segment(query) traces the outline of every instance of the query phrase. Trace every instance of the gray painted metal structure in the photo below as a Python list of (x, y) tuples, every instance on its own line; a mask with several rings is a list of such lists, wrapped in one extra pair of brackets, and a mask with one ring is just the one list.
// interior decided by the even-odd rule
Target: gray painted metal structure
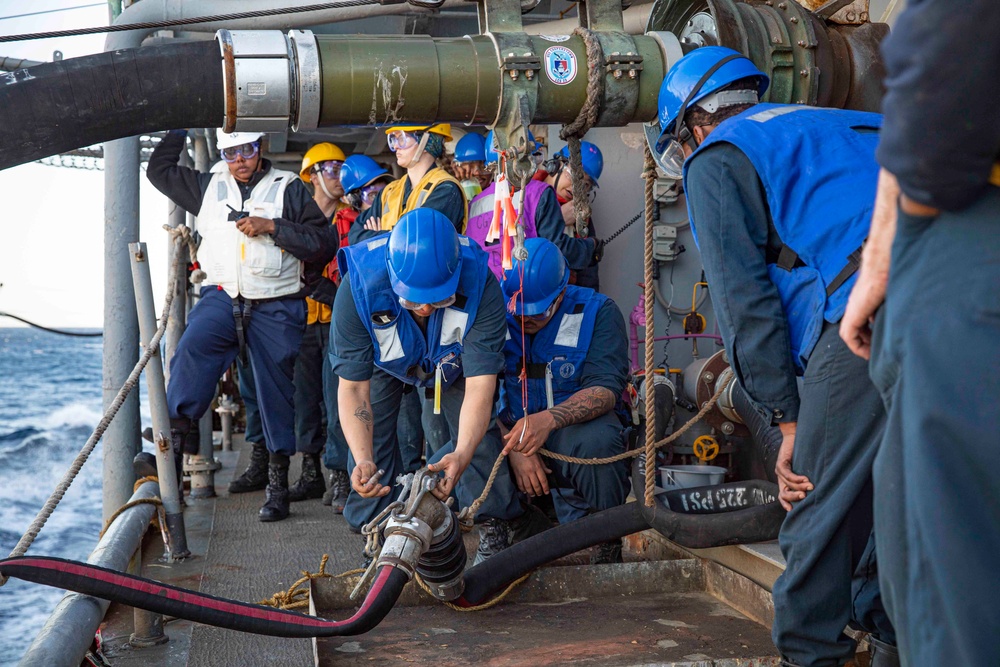
[[(78, 667), (91, 644), (94, 636), (110, 604), (105, 600), (76, 593), (67, 593), (60, 602), (19, 663), (20, 667)], [(88, 559), (88, 563), (120, 571), (126, 569), (156, 511), (155, 505), (143, 504), (130, 508), (122, 513), (108, 529)], [(157, 498), (158, 488), (154, 482), (146, 482), (126, 500)]]

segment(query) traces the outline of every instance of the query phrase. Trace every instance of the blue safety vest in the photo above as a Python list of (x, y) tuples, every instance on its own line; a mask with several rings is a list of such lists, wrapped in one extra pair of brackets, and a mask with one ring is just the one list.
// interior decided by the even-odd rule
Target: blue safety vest
[(528, 349), (522, 352), (522, 333), (518, 322), (508, 313), (508, 335), (505, 345), (505, 373), (502, 387), (504, 412), (504, 418), (509, 421), (515, 421), (524, 415), (520, 375), (522, 364), (527, 368), (528, 410), (532, 414), (547, 409), (546, 376), (550, 378), (553, 394), (553, 405), (558, 405), (580, 390), (583, 368), (593, 335), (597, 313), (608, 298), (589, 288), (568, 286), (560, 307), (547, 325), (533, 336), (524, 336)]
[(461, 356), (464, 338), (474, 323), (489, 271), (487, 254), (465, 236), (459, 236), (462, 262), (455, 303), (447, 308), (434, 310), (426, 322), (426, 335), (411, 314), (402, 307), (391, 285), (387, 263), (388, 233), (369, 241), (341, 249), (338, 254), (338, 266), (349, 275), (357, 312), (370, 334), (374, 345), (374, 361), (376, 366), (406, 383), (422, 387), (433, 387), (436, 369), (440, 365), (443, 375), (441, 388), (445, 388), (462, 375)]
[[(824, 321), (835, 323), (842, 318), (860, 259), (860, 247), (867, 236), (871, 220), (879, 168), (874, 156), (883, 116), (873, 113), (819, 108), (796, 105), (759, 104), (719, 125), (685, 164), (685, 179), (688, 165), (699, 152), (718, 142), (732, 143), (750, 159), (764, 187), (773, 224), (784, 246), (768, 265), (769, 277), (778, 289), (790, 331), (793, 360), (802, 370), (820, 335)], [(697, 222), (689, 213), (693, 234)]]

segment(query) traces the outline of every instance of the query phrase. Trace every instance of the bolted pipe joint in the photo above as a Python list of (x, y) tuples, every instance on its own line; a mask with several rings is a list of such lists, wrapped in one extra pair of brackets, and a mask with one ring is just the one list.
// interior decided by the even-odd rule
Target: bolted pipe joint
[(223, 73), (224, 113), (223, 129), (227, 132), (274, 132), (287, 130), (290, 126), (294, 129), (314, 129), (318, 125), (320, 105), (320, 60), (315, 38), (311, 32), (295, 30), (286, 35), (278, 31), (241, 31), (219, 30), (216, 34), (221, 53)]

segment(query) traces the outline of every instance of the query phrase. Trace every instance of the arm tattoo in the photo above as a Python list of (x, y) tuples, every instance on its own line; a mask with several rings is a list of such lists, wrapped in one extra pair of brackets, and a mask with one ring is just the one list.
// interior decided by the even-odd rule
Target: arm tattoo
[(577, 392), (567, 400), (549, 410), (555, 422), (556, 428), (562, 428), (569, 425), (589, 421), (605, 414), (614, 408), (615, 402), (615, 397), (612, 391), (604, 387), (591, 387)]
[(372, 414), (368, 407), (367, 401), (363, 401), (362, 405), (355, 410), (354, 415), (358, 420), (362, 422), (367, 430), (371, 430), (371, 426), (373, 422)]

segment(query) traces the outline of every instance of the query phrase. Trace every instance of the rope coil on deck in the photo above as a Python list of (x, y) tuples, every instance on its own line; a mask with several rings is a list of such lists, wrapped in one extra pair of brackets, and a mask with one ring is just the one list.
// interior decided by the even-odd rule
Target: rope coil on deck
[[(23, 556), (30, 547), (60, 502), (130, 393), (137, 386), (142, 371), (159, 349), (159, 345), (167, 326), (175, 292), (172, 288), (167, 290), (159, 326), (133, 369), (102, 417), (100, 421), (52, 493), (9, 555), (10, 558)], [(179, 268), (179, 253), (175, 253), (174, 260), (171, 265), (168, 285), (174, 286)], [(0, 574), (0, 587), (7, 583), (8, 578)], [(184, 233), (172, 237), (177, 241)], [(124, 510), (122, 507), (116, 514)]]

